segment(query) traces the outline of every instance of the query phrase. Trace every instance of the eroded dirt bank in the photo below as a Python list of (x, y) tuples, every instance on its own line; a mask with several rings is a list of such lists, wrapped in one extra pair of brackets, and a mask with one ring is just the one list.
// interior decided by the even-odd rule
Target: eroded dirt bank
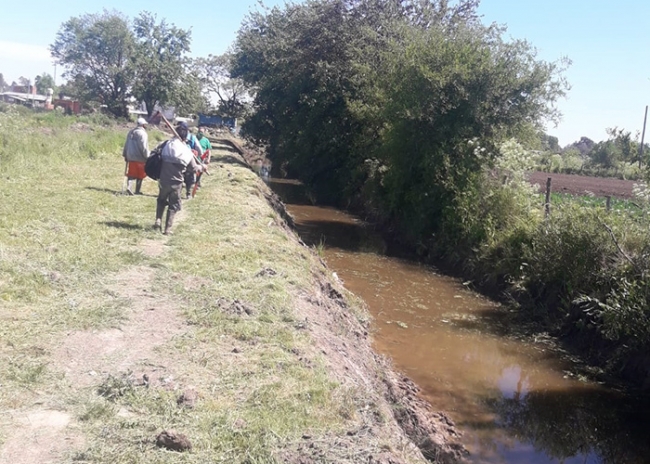
[[(360, 451), (368, 446), (367, 440), (387, 432), (391, 439), (403, 443), (399, 446), (404, 450), (412, 448), (407, 457), (389, 448), (378, 456), (366, 455), (357, 462), (400, 463), (413, 459), (441, 463), (463, 462), (467, 452), (459, 442), (460, 434), (450, 418), (442, 412), (434, 410), (431, 405), (420, 397), (418, 386), (409, 378), (394, 370), (389, 360), (377, 354), (371, 346), (370, 322), (365, 307), (360, 313), (352, 310), (348, 299), (353, 298), (357, 306), (363, 303), (341, 287), (336, 278), (332, 278), (331, 272), (321, 260), (319, 268), (312, 271), (313, 289), (299, 296), (298, 311), (313, 339), (315, 349), (324, 355), (332, 374), (337, 381), (346, 384), (351, 383), (358, 388), (365, 390), (371, 399), (377, 402), (378, 410), (366, 416), (360, 429), (347, 431), (344, 442)], [(261, 183), (260, 187), (270, 206), (282, 219), (285, 232), (301, 246), (307, 247), (292, 228), (293, 220), (278, 196)], [(340, 463), (342, 456), (335, 460), (336, 449), (324, 452), (309, 445), (297, 447), (298, 455), (285, 461), (304, 463), (319, 462), (324, 457)], [(234, 140), (222, 140), (229, 144), (251, 165), (260, 160)]]

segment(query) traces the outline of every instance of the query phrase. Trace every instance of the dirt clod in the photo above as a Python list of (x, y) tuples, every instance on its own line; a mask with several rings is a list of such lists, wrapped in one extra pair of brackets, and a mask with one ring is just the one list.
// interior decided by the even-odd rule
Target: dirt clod
[(188, 389), (183, 392), (177, 399), (177, 404), (181, 407), (192, 409), (194, 408), (199, 397), (198, 392), (192, 389)]
[(190, 441), (186, 435), (177, 432), (172, 430), (161, 432), (156, 438), (156, 445), (159, 447), (168, 449), (174, 451), (182, 452), (187, 451), (192, 449), (192, 445)]
[(271, 268), (266, 268), (264, 269), (263, 269), (256, 274), (256, 277), (260, 277), (273, 276), (277, 275), (277, 271)]
[(239, 316), (251, 316), (255, 314), (254, 308), (249, 304), (236, 299), (232, 301), (223, 298), (219, 298), (216, 303), (219, 308), (225, 313), (230, 315)]
[(337, 290), (328, 282), (321, 282), (322, 290), (328, 298), (335, 302), (339, 306), (343, 308), (347, 308), (347, 303), (345, 299), (341, 293)]

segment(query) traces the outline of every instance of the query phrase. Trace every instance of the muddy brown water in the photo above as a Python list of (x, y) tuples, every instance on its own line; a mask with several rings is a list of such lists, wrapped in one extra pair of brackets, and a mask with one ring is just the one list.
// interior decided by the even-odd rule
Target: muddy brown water
[(337, 209), (310, 205), (306, 199), (301, 185), (295, 181), (270, 179), (269, 185), (282, 198), (295, 221), (298, 232), (307, 244), (321, 249), (328, 266), (348, 289), (364, 299), (373, 317), (375, 348), (392, 358), (396, 367), (414, 380), (435, 409), (447, 412), (462, 432), (462, 443), (470, 452), (469, 461), (477, 463), (585, 464), (610, 463), (650, 463), (650, 406), (647, 401), (578, 378), (571, 363), (541, 339), (522, 341), (508, 335), (503, 316), (508, 309), (470, 290), (460, 281), (440, 274), (433, 268), (385, 255), (386, 248), (381, 238), (360, 220)]

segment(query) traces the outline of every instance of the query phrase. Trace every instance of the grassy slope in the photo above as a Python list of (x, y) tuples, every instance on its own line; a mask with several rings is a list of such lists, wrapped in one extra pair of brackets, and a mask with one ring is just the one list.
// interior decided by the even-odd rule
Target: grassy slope
[[(144, 197), (120, 196), (123, 168), (120, 152), (126, 128), (90, 126), (51, 116), (37, 117), (21, 114), (0, 120), (0, 292), (0, 410), (15, 418), (36, 407), (61, 411), (73, 417), (71, 427), (78, 439), (61, 453), (63, 461), (127, 463), (144, 462), (273, 462), (280, 449), (290, 449), (306, 434), (316, 438), (343, 436), (363, 420), (360, 410), (368, 409), (368, 394), (334, 379), (321, 352), (314, 353), (313, 342), (295, 311), (296, 294), (310, 291), (319, 259), (289, 236), (261, 193), (264, 187), (253, 173), (229, 157), (219, 159), (196, 199), (184, 204), (184, 216), (169, 240), (151, 230), (157, 185), (145, 180)], [(141, 265), (156, 272), (150, 291), (178, 305), (187, 323), (180, 334), (155, 351), (173, 365), (178, 387), (193, 385), (199, 391), (198, 407), (188, 410), (176, 406), (178, 391), (170, 388), (141, 388), (117, 371), (108, 377), (99, 375), (91, 387), (78, 386), (52, 358), (71, 333), (97, 333), (127, 323), (131, 302), (106, 286), (122, 270)], [(156, 449), (152, 439), (163, 429), (177, 429), (190, 437), (195, 447), (191, 453), (179, 454)], [(418, 455), (407, 448), (396, 450), (397, 437), (388, 432), (357, 444), (372, 454), (391, 448), (404, 459)], [(222, 311), (225, 301), (239, 300), (255, 311), (246, 317)], [(18, 419), (0, 422), (0, 444), (12, 438)], [(160, 256), (147, 255), (141, 245), (143, 240), (167, 245)], [(309, 353), (309, 362), (295, 353)], [(349, 462), (340, 455), (331, 462)], [(355, 462), (354, 453), (348, 453), (350, 462)], [(234, 347), (244, 354), (232, 355)]]

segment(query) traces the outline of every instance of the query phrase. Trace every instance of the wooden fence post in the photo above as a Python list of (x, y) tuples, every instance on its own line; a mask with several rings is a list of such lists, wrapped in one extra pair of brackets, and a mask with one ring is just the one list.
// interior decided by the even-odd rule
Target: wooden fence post
[(548, 218), (550, 214), (551, 189), (551, 186), (552, 178), (550, 177), (547, 178), (546, 188), (545, 209), (545, 217)]
[(606, 198), (606, 210), (609, 211), (611, 210), (611, 196), (607, 195)]

